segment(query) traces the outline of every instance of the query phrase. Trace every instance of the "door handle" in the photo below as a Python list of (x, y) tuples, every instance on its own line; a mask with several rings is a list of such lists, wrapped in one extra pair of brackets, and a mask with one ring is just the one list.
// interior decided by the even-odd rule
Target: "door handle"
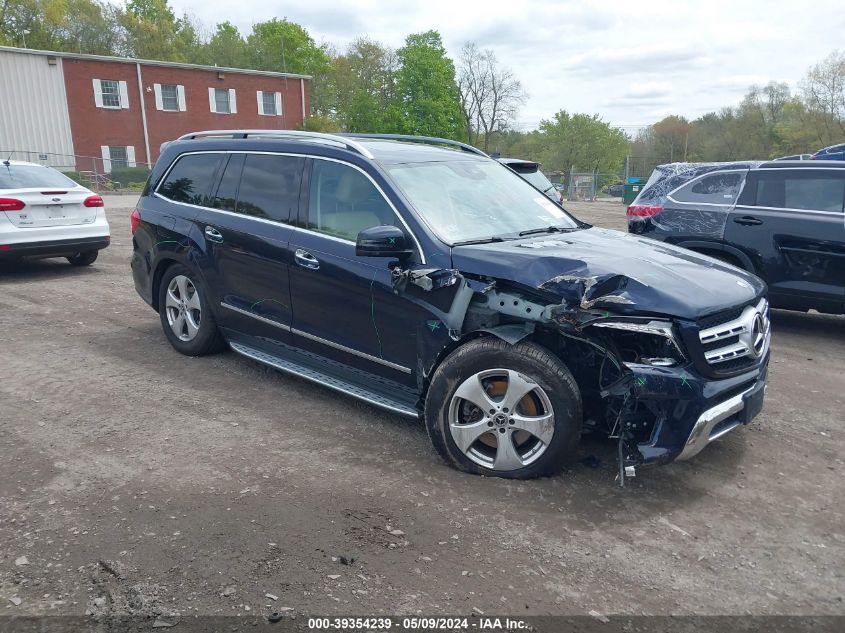
[(302, 249), (296, 249), (295, 254), (295, 259), (297, 264), (306, 268), (315, 270), (319, 269), (320, 264), (319, 260), (310, 253)]
[(211, 241), (218, 243), (223, 243), (223, 236), (218, 230), (211, 226), (205, 226), (204, 232), (207, 238)]
[(752, 216), (743, 216), (741, 217), (733, 219), (735, 223), (747, 226), (761, 225), (764, 222)]

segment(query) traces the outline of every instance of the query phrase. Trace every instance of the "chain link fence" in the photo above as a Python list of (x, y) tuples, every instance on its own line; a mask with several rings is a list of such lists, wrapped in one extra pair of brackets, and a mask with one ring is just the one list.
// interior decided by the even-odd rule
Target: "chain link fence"
[(595, 171), (578, 170), (574, 166), (570, 171), (566, 189), (567, 199), (571, 201), (593, 201), (600, 197), (608, 195), (608, 186), (623, 182), (624, 173), (607, 173)]

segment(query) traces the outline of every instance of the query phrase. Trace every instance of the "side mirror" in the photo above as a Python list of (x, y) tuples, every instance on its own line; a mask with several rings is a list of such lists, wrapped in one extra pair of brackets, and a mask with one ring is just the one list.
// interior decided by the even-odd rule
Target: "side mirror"
[(356, 242), (356, 256), (404, 258), (412, 254), (412, 250), (408, 247), (405, 234), (400, 228), (390, 225), (382, 225), (364, 229), (358, 234)]

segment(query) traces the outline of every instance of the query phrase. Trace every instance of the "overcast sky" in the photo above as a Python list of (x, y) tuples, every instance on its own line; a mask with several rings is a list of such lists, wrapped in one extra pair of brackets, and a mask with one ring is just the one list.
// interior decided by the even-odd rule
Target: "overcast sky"
[(247, 34), (253, 22), (285, 17), (304, 26), (318, 42), (330, 42), (340, 49), (362, 34), (394, 47), (400, 47), (407, 33), (438, 29), (451, 56), (456, 60), (462, 44), (469, 40), (493, 49), (501, 63), (511, 66), (530, 95), (518, 118), (519, 127), (529, 130), (561, 109), (599, 114), (607, 121), (635, 132), (637, 126), (652, 123), (673, 112), (690, 118), (739, 101), (751, 84), (785, 80), (794, 90), (807, 69), (838, 47), (845, 49), (845, 5), (842, 0), (787, 1), (783, 0), (697, 1), (600, 0), (595, 2), (550, 0), (469, 2), (458, 0), (397, 1), (353, 0), (301, 0), (294, 2), (258, 0), (170, 0), (177, 12), (187, 11), (209, 26), (228, 19)]

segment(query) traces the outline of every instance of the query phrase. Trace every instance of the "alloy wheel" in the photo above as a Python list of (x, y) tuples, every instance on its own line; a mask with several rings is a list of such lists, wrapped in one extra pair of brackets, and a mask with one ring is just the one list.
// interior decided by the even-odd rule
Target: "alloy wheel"
[(474, 374), (461, 383), (450, 402), (448, 423), (452, 439), (465, 456), (480, 466), (497, 471), (512, 471), (528, 466), (541, 457), (548, 447), (554, 434), (554, 413), (549, 397), (541, 386), (525, 375), (510, 369), (491, 369)]
[(184, 275), (176, 275), (168, 285), (165, 301), (167, 320), (174, 334), (181, 340), (186, 342), (194, 339), (199, 331), (201, 320), (201, 305), (198, 290), (192, 281)]

